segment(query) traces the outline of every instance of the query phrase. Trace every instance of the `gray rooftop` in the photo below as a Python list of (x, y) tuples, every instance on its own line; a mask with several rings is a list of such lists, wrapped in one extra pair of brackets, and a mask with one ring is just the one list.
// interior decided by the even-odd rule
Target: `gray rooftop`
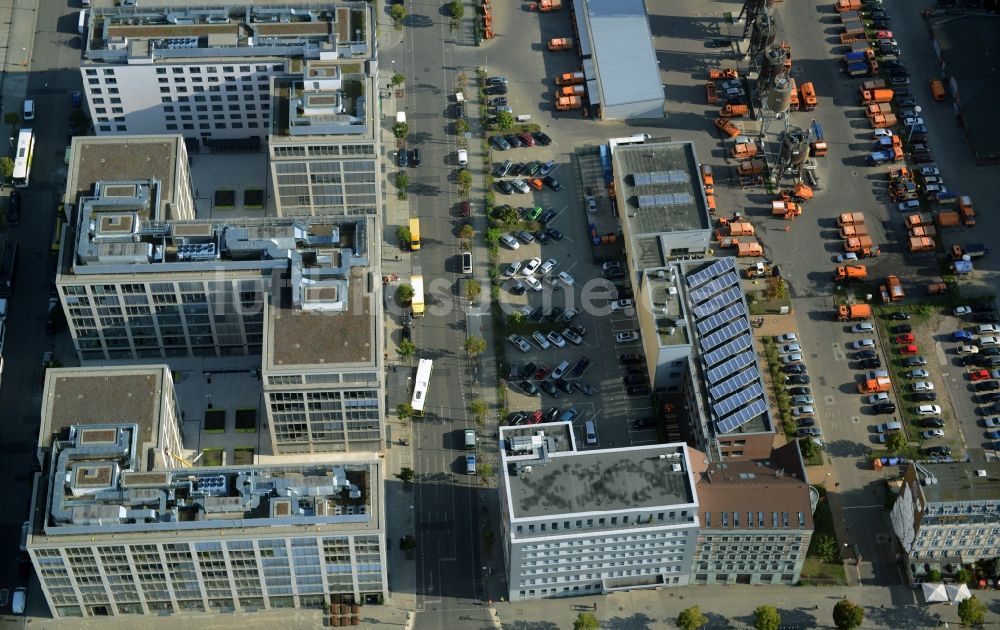
[(39, 443), (40, 448), (51, 447), (52, 436), (61, 434), (72, 425), (104, 424), (126, 422), (139, 426), (138, 438), (140, 443), (156, 443), (157, 430), (162, 412), (161, 404), (165, 381), (168, 375), (166, 366), (136, 366), (117, 369), (101, 368), (93, 369), (85, 368), (49, 370), (46, 376)]
[[(937, 480), (936, 484), (923, 486), (923, 492), (928, 504), (977, 501), (988, 501), (1000, 503), (1000, 461), (985, 461), (982, 451), (978, 449), (969, 449), (971, 462), (954, 462), (935, 464), (926, 464), (922, 467), (932, 473)], [(981, 476), (979, 471), (985, 471), (985, 475)]]
[[(340, 312), (310, 310), (292, 307), (289, 301), (289, 291), (283, 291), (277, 302), (269, 308), (265, 370), (280, 370), (302, 365), (325, 365), (331, 368), (348, 364), (374, 364), (377, 359), (374, 355), (375, 319), (371, 311), (371, 292), (368, 288), (369, 274), (366, 269), (352, 268), (348, 283), (348, 308)], [(310, 296), (306, 295), (307, 304)]]
[[(631, 448), (551, 453), (545, 459), (527, 459), (516, 463), (507, 458), (506, 478), (512, 504), (511, 514), (515, 518), (551, 517), (560, 515), (627, 510), (639, 510), (690, 504), (694, 499), (688, 462), (683, 444)], [(660, 460), (660, 454), (668, 456)], [(673, 470), (679, 465), (680, 471)]]
[(662, 103), (665, 98), (645, 7), (644, 0), (586, 0), (585, 4), (590, 26), (589, 38), (592, 42), (604, 107), (658, 100)]
[[(689, 142), (654, 142), (644, 144), (619, 146), (613, 151), (613, 167), (619, 196), (625, 207), (619, 209), (622, 220), (628, 221), (630, 237), (636, 242), (640, 235), (653, 235), (660, 233), (710, 229), (710, 221), (702, 188), (693, 144)], [(652, 267), (662, 263), (658, 249), (648, 253), (657, 257), (649, 259)], [(641, 248), (636, 247), (637, 253), (641, 254)]]
[(659, 346), (666, 346), (681, 345), (689, 343), (687, 327), (682, 323), (677, 323), (685, 318), (681, 306), (681, 291), (677, 289), (680, 277), (677, 273), (671, 281), (671, 269), (647, 270), (645, 282), (649, 283), (646, 293), (651, 301), (650, 307), (656, 324)]

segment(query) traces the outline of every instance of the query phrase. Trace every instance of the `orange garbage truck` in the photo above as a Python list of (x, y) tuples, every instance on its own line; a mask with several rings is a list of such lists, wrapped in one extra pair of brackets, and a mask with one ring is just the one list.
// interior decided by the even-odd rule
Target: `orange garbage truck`
[(577, 85), (585, 83), (585, 77), (583, 71), (577, 71), (575, 72), (565, 73), (555, 78), (555, 84), (561, 86), (568, 85)]
[(848, 225), (840, 228), (840, 236), (845, 239), (867, 235), (868, 235), (867, 226), (862, 223), (858, 224)]
[(864, 224), (864, 215), (860, 212), (849, 212), (845, 213), (841, 213), (838, 218), (838, 226), (842, 227), (850, 225), (860, 224)]
[(715, 126), (729, 137), (733, 138), (740, 135), (740, 130), (728, 118), (720, 117), (714, 121)]
[(865, 265), (844, 265), (842, 266), (837, 266), (833, 275), (833, 280), (839, 283), (855, 281), (859, 281), (867, 279), (868, 275), (867, 269)]
[(815, 109), (817, 105), (817, 99), (814, 87), (811, 82), (806, 82), (799, 87), (801, 99), (801, 108), (805, 111), (810, 111)]
[(764, 159), (756, 158), (755, 159), (747, 160), (740, 163), (737, 168), (738, 174), (742, 176), (762, 174), (765, 169)]
[(556, 101), (556, 109), (562, 111), (575, 109), (579, 109), (582, 105), (582, 99), (578, 96), (568, 96), (564, 97), (559, 97)]
[(934, 240), (929, 237), (909, 237), (909, 252), (921, 252), (932, 251), (935, 249)]
[(724, 107), (720, 109), (720, 117), (729, 117), (729, 118), (746, 116), (749, 112), (748, 106), (744, 104), (737, 104), (727, 103)]
[(838, 306), (837, 315), (838, 321), (858, 321), (871, 319), (872, 315), (872, 311), (870, 305), (866, 304), (843, 304)]
[(891, 390), (891, 381), (889, 377), (880, 377), (873, 379), (867, 379), (858, 384), (858, 392), (862, 394), (869, 394), (887, 392)]
[(561, 51), (573, 49), (574, 43), (573, 38), (565, 37), (551, 38), (548, 43), (548, 50), (553, 51)]

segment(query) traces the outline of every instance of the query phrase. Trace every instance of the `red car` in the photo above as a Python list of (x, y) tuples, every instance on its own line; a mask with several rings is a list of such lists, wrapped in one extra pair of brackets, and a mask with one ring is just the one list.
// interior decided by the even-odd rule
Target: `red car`
[(914, 342), (916, 337), (911, 333), (905, 333), (907, 334), (902, 334), (895, 337), (895, 343), (902, 344), (909, 344)]
[(990, 379), (991, 377), (989, 370), (984, 369), (981, 369), (968, 372), (969, 380), (974, 382), (984, 380)]
[(875, 39), (893, 39), (893, 32), (886, 30), (879, 30), (876, 34)]
[(547, 366), (543, 364), (539, 366), (535, 374), (535, 380), (543, 380), (550, 373), (551, 369)]
[(526, 424), (533, 424), (540, 423), (543, 418), (543, 414), (541, 410), (537, 410), (532, 413), (528, 420), (527, 419)]
[(906, 355), (914, 355), (918, 353), (918, 348), (916, 344), (909, 344), (898, 347), (899, 354)]
[(529, 133), (523, 133), (518, 135), (518, 138), (523, 142), (525, 146), (534, 146), (536, 143), (535, 138)]
[(461, 202), (460, 207), (460, 216), (467, 217), (471, 216), (471, 209), (469, 201), (466, 200)]

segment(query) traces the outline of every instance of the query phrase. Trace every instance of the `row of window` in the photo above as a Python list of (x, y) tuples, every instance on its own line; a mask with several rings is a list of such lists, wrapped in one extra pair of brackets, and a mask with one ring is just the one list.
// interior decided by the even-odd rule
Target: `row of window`
[[(621, 524), (626, 525), (630, 523), (641, 525), (653, 522), (653, 516), (649, 514), (631, 517), (627, 515), (621, 516)], [(664, 534), (648, 534), (650, 535), (615, 537), (606, 539), (606, 542), (624, 542), (647, 539), (652, 536), (660, 536)], [(660, 512), (656, 514), (655, 520), (661, 522), (666, 520), (676, 521), (678, 517), (678, 512), (672, 511), (668, 512)], [(619, 516), (614, 516), (609, 518), (601, 517), (596, 520), (598, 528), (604, 526), (610, 521), (610, 525), (619, 525)], [(571, 521), (562, 521), (562, 529), (566, 530), (583, 528), (584, 519), (577, 519), (574, 528), (570, 526)], [(536, 524), (529, 524), (526, 528), (520, 524), (516, 528), (517, 534), (525, 531), (532, 532), (536, 531)], [(685, 522), (689, 520), (687, 510), (679, 511), (680, 522)], [(560, 529), (560, 522), (553, 522), (547, 526), (554, 531)], [(586, 519), (586, 527), (594, 527), (595, 519)], [(542, 522), (539, 526), (539, 531), (546, 531), (547, 524)], [(679, 532), (670, 532), (671, 536), (682, 536), (686, 534)], [(549, 548), (549, 545), (539, 545), (538, 548)], [(553, 546), (560, 546), (564, 543), (557, 543)], [(535, 546), (530, 546), (526, 548), (536, 548)]]

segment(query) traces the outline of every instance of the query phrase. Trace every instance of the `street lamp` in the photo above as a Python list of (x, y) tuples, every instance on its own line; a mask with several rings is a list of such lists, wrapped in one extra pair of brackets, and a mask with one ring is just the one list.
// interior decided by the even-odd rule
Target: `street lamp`
[(913, 133), (913, 131), (916, 125), (916, 120), (919, 116), (923, 109), (918, 105), (914, 106), (915, 117), (914, 124), (910, 125), (909, 130), (907, 141), (909, 143)]

